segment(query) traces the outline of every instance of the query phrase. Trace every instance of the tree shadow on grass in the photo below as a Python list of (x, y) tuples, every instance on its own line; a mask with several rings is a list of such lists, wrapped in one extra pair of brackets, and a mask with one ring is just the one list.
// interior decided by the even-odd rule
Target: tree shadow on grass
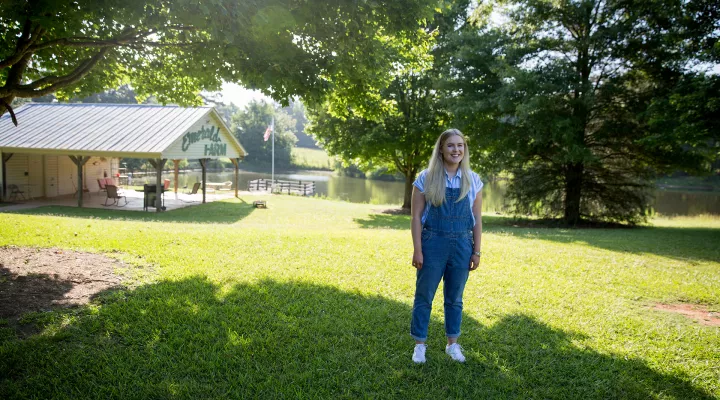
[(364, 218), (355, 218), (354, 222), (358, 224), (360, 228), (369, 229), (385, 229), (408, 230), (409, 232), (411, 221), (411, 217), (407, 215), (374, 214), (371, 214)]
[[(383, 213), (376, 214), (371, 214), (364, 218), (355, 218), (354, 222), (358, 224), (360, 228), (371, 229), (383, 229), (410, 230), (411, 218), (409, 215), (402, 215)], [(500, 217), (487, 215), (483, 215), (482, 218), (484, 230), (492, 231), (494, 229), (502, 226), (502, 223), (507, 219)]]
[(229, 224), (236, 223), (251, 214), (254, 210), (253, 205), (240, 199), (239, 201), (219, 201), (191, 206), (159, 213), (152, 212), (129, 211), (114, 209), (110, 210), (93, 208), (82, 208), (63, 206), (47, 206), (31, 209), (14, 211), (8, 213), (30, 215), (48, 215), (78, 218), (90, 218), (111, 220), (144, 221), (188, 223)]
[(504, 231), (514, 235), (533, 239), (546, 240), (562, 243), (577, 243), (618, 252), (627, 252), (635, 254), (654, 254), (660, 256), (684, 260), (712, 261), (716, 262), (720, 261), (720, 247), (716, 244), (720, 243), (720, 229), (697, 228), (651, 227), (640, 227), (631, 229), (513, 229), (509, 228)]
[(665, 375), (652, 370), (642, 360), (627, 360), (576, 347), (569, 333), (548, 326), (526, 315), (508, 315), (489, 328), (465, 317), (463, 342), (468, 356), (467, 364), (452, 363), (443, 352), (443, 322), (432, 319), (427, 364), (418, 366), (411, 362), (412, 341), (408, 334), (410, 306), (380, 297), (344, 292), (335, 288), (299, 282), (285, 283), (267, 280), (252, 284), (240, 284), (226, 290), (200, 277), (179, 281), (150, 284), (131, 291), (109, 291), (100, 296), (101, 307), (81, 309), (73, 314), (56, 314), (45, 321), (45, 333), (23, 340), (6, 341), (0, 348), (0, 395), (4, 398), (59, 397), (82, 398), (298, 398), (580, 398), (585, 399), (670, 397), (679, 399), (710, 398), (708, 394), (693, 386), (686, 378)]
[[(687, 260), (695, 260), (720, 261), (720, 245), (720, 229), (699, 228), (643, 227), (615, 229), (573, 229), (539, 226), (541, 227), (511, 226), (512, 220), (506, 217), (483, 215), (483, 231), (501, 233), (530, 239), (545, 240), (563, 243), (577, 243), (614, 251), (639, 254), (648, 253), (666, 257)], [(387, 229), (410, 230), (410, 215), (372, 214), (365, 218), (358, 218), (354, 220), (362, 229)]]

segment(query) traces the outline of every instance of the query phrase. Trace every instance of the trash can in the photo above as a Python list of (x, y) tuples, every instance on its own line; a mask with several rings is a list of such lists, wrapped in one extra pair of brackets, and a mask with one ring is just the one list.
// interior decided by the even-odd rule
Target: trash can
[[(147, 211), (148, 207), (153, 207), (157, 208), (159, 206), (162, 210), (166, 209), (161, 199), (157, 199), (157, 195), (156, 190), (157, 185), (152, 185), (147, 184), (143, 185), (144, 199), (144, 210)], [(161, 192), (164, 193), (164, 188), (161, 187)]]

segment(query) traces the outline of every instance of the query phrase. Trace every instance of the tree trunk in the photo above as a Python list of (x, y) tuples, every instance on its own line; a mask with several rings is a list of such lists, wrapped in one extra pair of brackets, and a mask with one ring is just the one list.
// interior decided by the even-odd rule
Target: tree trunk
[[(585, 29), (578, 41), (578, 49), (576, 70), (580, 75), (579, 86), (575, 88), (574, 93), (573, 120), (577, 127), (574, 136), (574, 142), (571, 146), (587, 150), (586, 137), (589, 117), (589, 113), (586, 101), (587, 94), (591, 92), (590, 76), (592, 69), (588, 40), (592, 26), (591, 17), (588, 13), (584, 22)], [(580, 157), (580, 161), (571, 162), (565, 165), (565, 187), (564, 220), (566, 224), (573, 226), (580, 222), (580, 218), (584, 165), (585, 157)]]
[(413, 173), (405, 176), (405, 182), (404, 199), (402, 207), (404, 209), (410, 210), (411, 206), (412, 195), (413, 187), (413, 183), (415, 178), (415, 174)]
[(584, 168), (583, 163), (576, 163), (566, 165), (565, 182), (565, 190), (564, 219), (565, 223), (572, 226), (577, 224), (580, 220), (580, 211), (581, 191)]

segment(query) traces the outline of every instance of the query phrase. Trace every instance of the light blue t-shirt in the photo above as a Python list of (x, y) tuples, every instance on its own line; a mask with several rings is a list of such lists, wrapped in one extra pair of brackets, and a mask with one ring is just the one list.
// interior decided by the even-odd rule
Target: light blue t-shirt
[[(478, 194), (484, 185), (478, 174), (477, 173), (470, 171), (471, 179), (471, 187), (467, 195), (471, 209), (471, 213), (473, 220), (473, 227), (475, 224), (475, 218), (472, 212), (472, 206)], [(459, 168), (456, 174), (451, 180), (446, 170), (445, 172), (446, 182), (446, 188), (461, 188), (461, 183), (462, 173)], [(413, 184), (417, 188), (424, 193), (425, 180), (428, 171), (425, 169), (419, 173)], [(426, 204), (420, 223), (424, 224), (430, 211), (429, 200)]]

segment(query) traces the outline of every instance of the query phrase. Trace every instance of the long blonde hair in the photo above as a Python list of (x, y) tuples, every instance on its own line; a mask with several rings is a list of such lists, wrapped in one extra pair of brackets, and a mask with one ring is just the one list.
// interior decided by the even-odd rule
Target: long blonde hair
[(459, 169), (461, 172), (461, 182), (460, 195), (457, 201), (461, 200), (467, 195), (471, 188), (470, 163), (470, 155), (469, 150), (465, 136), (457, 129), (448, 129), (441, 134), (435, 144), (429, 164), (425, 182), (425, 188), (424, 192), (426, 200), (438, 207), (444, 202), (445, 198), (446, 185), (444, 161), (441, 150), (448, 138), (455, 135), (460, 136), (465, 144), (464, 149), (464, 155), (459, 165)]

